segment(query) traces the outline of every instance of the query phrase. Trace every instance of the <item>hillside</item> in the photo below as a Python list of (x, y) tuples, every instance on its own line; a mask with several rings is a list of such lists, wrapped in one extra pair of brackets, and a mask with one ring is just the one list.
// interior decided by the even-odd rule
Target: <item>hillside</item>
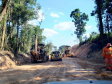
[(29, 63), (30, 61), (30, 55), (22, 53), (19, 53), (15, 58), (14, 54), (9, 51), (0, 51), (0, 69), (5, 69), (13, 67), (17, 65), (20, 65), (25, 63)]
[(104, 59), (102, 57), (102, 50), (104, 49), (100, 48), (102, 49), (99, 49), (99, 45), (91, 42), (87, 42), (87, 43), (80, 45), (75, 45), (71, 48), (71, 52), (75, 53), (74, 54), (74, 56), (76, 56), (81, 59), (83, 59), (94, 62), (100, 63), (104, 63)]

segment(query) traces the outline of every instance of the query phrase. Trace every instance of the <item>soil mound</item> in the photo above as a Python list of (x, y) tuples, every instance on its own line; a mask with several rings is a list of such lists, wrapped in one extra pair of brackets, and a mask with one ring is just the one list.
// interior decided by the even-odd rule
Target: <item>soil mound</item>
[(18, 55), (14, 56), (14, 54), (9, 51), (0, 51), (0, 69), (5, 69), (13, 67), (17, 65), (23, 65), (21, 64), (31, 63), (31, 58), (30, 54), (20, 53)]
[(10, 53), (12, 52), (6, 51), (0, 51), (0, 69), (5, 69), (16, 66), (14, 55), (15, 54)]

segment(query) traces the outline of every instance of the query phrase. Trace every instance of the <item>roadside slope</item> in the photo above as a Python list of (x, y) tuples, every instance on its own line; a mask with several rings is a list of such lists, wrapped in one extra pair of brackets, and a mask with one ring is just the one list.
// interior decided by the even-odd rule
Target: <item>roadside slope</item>
[(102, 57), (102, 50), (104, 49), (99, 49), (99, 45), (94, 43), (88, 42), (84, 44), (79, 46), (77, 45), (76, 47), (76, 45), (71, 48), (71, 52), (73, 52), (75, 57), (76, 55), (78, 58), (85, 59), (95, 62), (100, 63), (104, 63), (104, 59)]
[(20, 65), (25, 63), (29, 63), (31, 58), (30, 55), (22, 53), (20, 53), (16, 56), (14, 56), (14, 54), (9, 51), (0, 51), (0, 69), (5, 69), (13, 67), (17, 65)]

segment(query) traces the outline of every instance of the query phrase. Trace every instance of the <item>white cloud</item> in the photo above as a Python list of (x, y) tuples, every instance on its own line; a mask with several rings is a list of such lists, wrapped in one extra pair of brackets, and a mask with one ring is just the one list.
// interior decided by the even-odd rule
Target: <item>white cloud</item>
[(60, 15), (64, 15), (64, 13), (60, 12), (59, 13)]
[(59, 18), (59, 15), (54, 13), (51, 13), (50, 16), (54, 17)]
[(39, 13), (37, 14), (38, 18), (36, 21), (36, 19), (28, 21), (28, 24), (30, 24), (34, 26), (38, 25), (36, 24), (38, 23), (42, 20), (46, 19), (45, 18), (45, 17), (42, 10), (40, 10), (36, 13)]
[(60, 23), (55, 25), (54, 28), (54, 29), (59, 30), (75, 30), (75, 26), (73, 22), (60, 22)]
[(28, 21), (28, 24), (35, 26), (37, 25), (36, 21), (37, 23), (37, 20), (30, 20), (32, 21)]
[(86, 33), (82, 36), (85, 37), (85, 35), (88, 39), (90, 37), (90, 33)]
[(43, 32), (43, 35), (46, 36), (52, 36), (56, 34), (58, 34), (58, 32), (57, 32), (52, 29), (45, 28)]
[(42, 10), (39, 10), (37, 16), (38, 14), (38, 19), (36, 20), (40, 21), (45, 19), (45, 18), (44, 14)]
[(87, 30), (92, 28), (92, 26), (90, 25), (86, 25), (85, 28)]

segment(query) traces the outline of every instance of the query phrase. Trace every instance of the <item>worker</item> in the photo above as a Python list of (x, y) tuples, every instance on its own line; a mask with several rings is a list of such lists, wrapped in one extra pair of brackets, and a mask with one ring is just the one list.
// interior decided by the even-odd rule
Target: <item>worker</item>
[(105, 60), (106, 65), (106, 69), (107, 71), (111, 70), (112, 72), (112, 48), (111, 43), (108, 43), (106, 47), (103, 48), (103, 57)]

